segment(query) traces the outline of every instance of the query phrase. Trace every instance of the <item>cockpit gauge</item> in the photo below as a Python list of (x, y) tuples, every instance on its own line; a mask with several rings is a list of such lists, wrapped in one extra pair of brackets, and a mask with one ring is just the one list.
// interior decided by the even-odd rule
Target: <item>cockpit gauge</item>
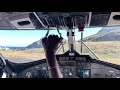
[(90, 78), (90, 70), (88, 69), (77, 69), (77, 76), (80, 78)]
[(44, 70), (48, 69), (47, 68), (43, 66), (42, 69)]
[(32, 76), (31, 72), (27, 72), (26, 75), (27, 78), (31, 78)]
[(59, 61), (59, 65), (64, 78), (70, 78), (75, 77), (75, 65), (76, 65), (75, 61)]

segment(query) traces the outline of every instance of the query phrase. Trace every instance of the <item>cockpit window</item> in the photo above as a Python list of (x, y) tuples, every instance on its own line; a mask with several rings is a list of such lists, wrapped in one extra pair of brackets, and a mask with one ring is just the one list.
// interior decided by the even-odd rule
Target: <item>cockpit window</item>
[[(120, 64), (120, 27), (118, 26), (114, 27), (103, 27), (85, 28), (83, 34), (83, 41), (81, 45), (81, 32), (79, 32), (76, 28), (75, 30), (74, 49), (80, 54), (87, 54), (91, 56), (92, 58), (101, 60), (112, 63), (119, 64)], [(42, 44), (41, 39), (46, 35), (47, 31), (48, 30), (0, 30), (0, 53), (1, 53), (7, 58), (5, 59), (9, 59), (9, 61), (22, 63), (27, 62), (34, 61), (38, 60), (45, 59), (45, 56), (44, 51), (42, 47)], [(60, 32), (63, 38), (62, 44), (61, 44), (56, 53), (57, 54), (62, 54), (67, 51), (69, 50), (69, 45), (67, 35), (67, 31), (65, 30), (60, 30)], [(57, 30), (50, 30), (49, 35), (52, 34), (56, 34), (59, 36), (60, 36)], [(82, 48), (81, 46), (82, 44)]]
[[(41, 39), (46, 36), (47, 30), (0, 30), (0, 53), (2, 53), (5, 57), (7, 59), (10, 61), (15, 62), (21, 63), (33, 61), (44, 59), (45, 59), (45, 56), (44, 51), (42, 47), (42, 44)], [(60, 32), (61, 32), (65, 42), (67, 38), (66, 37), (66, 31), (64, 30), (65, 31), (61, 30), (63, 31), (60, 30)], [(49, 34), (57, 34), (59, 36), (58, 32), (55, 30), (50, 30)]]
[[(99, 57), (98, 58), (98, 59), (104, 61), (116, 64), (120, 64), (120, 26), (117, 26), (113, 27), (104, 27), (97, 29), (96, 27), (96, 31), (94, 28), (90, 28), (85, 30), (84, 35), (87, 32), (94, 32), (95, 30), (95, 33), (86, 37), (85, 36), (83, 40), (84, 42), (83, 49), (83, 53), (88, 53), (95, 58)], [(88, 47), (88, 48), (85, 47), (85, 44)]]

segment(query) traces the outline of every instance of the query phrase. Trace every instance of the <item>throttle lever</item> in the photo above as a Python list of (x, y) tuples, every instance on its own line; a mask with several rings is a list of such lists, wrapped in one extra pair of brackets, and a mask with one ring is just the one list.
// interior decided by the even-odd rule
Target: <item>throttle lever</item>
[[(60, 32), (59, 31), (59, 27), (57, 27), (57, 30), (60, 36), (61, 39), (62, 37), (62, 36)], [(61, 43), (63, 50), (63, 54), (64, 52), (64, 48), (62, 40), (60, 43)], [(59, 47), (58, 46), (58, 48), (59, 48)]]
[(60, 38), (62, 38), (61, 33), (59, 31), (59, 27), (57, 27), (57, 30), (60, 36)]
[(49, 27), (48, 25), (48, 30), (45, 36), (45, 38), (47, 38), (49, 33)]

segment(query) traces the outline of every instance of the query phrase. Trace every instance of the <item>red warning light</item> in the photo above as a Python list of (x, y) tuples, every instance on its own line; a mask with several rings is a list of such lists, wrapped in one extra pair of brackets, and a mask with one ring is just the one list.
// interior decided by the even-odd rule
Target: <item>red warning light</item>
[(79, 33), (80, 32), (83, 32), (84, 30), (84, 25), (80, 25), (78, 28)]

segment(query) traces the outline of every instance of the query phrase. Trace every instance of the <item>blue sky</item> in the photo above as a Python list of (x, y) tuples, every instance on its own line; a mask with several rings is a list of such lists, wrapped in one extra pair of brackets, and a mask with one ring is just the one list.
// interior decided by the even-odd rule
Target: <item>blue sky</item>
[[(19, 46), (17, 47), (21, 46), (23, 47), (28, 45), (40, 39), (45, 36), (45, 35), (47, 31), (48, 30), (19, 30), (21, 31), (17, 30), (0, 30), (0, 46)], [(95, 34), (100, 30), (101, 30), (101, 27), (97, 28), (85, 28), (84, 33), (84, 37), (85, 37)], [(81, 36), (80, 32), (78, 32), (77, 28), (75, 31), (75, 39), (78, 40), (80, 39), (80, 34)], [(60, 33), (62, 33), (63, 38), (67, 39), (66, 32), (67, 34), (66, 30), (60, 30)], [(51, 29), (50, 34), (55, 34), (59, 35), (57, 31), (58, 30), (52, 30)]]

